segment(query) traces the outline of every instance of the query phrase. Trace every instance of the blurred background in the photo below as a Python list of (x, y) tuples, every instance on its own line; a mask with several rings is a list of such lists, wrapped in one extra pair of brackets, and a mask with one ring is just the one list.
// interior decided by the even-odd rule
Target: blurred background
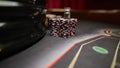
[(58, 15), (62, 15), (64, 10), (62, 9), (65, 7), (70, 7), (72, 9), (71, 14), (72, 12), (71, 17), (75, 17), (81, 20), (85, 20), (98, 21), (106, 23), (120, 24), (120, 18), (119, 20), (120, 16), (120, 0), (47, 0), (47, 2), (46, 6), (49, 12), (50, 13)]
[(88, 9), (120, 9), (120, 0), (47, 0), (47, 8), (57, 8), (70, 7), (73, 9), (77, 9), (81, 10), (85, 9), (83, 10)]

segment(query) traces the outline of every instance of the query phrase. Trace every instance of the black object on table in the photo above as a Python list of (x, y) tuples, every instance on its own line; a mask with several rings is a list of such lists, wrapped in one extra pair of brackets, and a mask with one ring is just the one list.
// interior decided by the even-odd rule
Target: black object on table
[(41, 39), (45, 34), (46, 33), (45, 20), (46, 20), (45, 5), (46, 4), (45, 0), (36, 0), (38, 1), (30, 0), (1, 0), (0, 3), (0, 60), (12, 55), (30, 46), (34, 43)]

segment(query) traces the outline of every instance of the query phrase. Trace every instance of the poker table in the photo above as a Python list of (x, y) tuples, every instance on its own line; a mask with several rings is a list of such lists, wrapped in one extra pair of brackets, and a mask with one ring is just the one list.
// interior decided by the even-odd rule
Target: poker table
[(120, 32), (120, 28), (119, 24), (113, 24), (101, 22), (88, 20), (83, 20), (79, 19), (78, 24), (77, 22), (76, 34), (75, 36), (67, 38), (56, 37), (50, 36), (49, 30), (47, 30), (47, 32), (45, 36), (40, 40), (37, 42), (33, 44), (30, 44), (33, 46), (31, 46), (26, 49), (11, 56), (5, 59), (0, 61), (0, 68), (120, 68)]

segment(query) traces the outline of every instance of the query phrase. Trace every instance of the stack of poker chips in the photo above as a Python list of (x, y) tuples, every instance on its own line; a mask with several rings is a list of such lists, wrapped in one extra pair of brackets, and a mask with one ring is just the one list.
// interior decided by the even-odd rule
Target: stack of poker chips
[(76, 27), (77, 19), (73, 18), (68, 18), (70, 19), (64, 18), (51, 18), (53, 19), (49, 19), (50, 33), (51, 36), (60, 37), (67, 38), (75, 35), (76, 31)]
[(58, 16), (55, 18), (53, 18), (49, 19), (48, 24), (49, 22), (50, 34), (51, 35), (56, 37), (60, 37), (67, 38), (75, 35), (76, 29), (76, 27), (77, 19), (73, 18), (70, 18), (70, 8), (68, 7), (64, 9), (64, 18), (63, 18), (59, 16)]
[(75, 18), (70, 18), (70, 8), (68, 7), (64, 9), (64, 18), (63, 18), (59, 16), (58, 16), (55, 18), (53, 18), (49, 19), (48, 24), (49, 22), (50, 34), (51, 35), (56, 37), (60, 37), (67, 38), (75, 35), (76, 31), (76, 29), (77, 19)]

